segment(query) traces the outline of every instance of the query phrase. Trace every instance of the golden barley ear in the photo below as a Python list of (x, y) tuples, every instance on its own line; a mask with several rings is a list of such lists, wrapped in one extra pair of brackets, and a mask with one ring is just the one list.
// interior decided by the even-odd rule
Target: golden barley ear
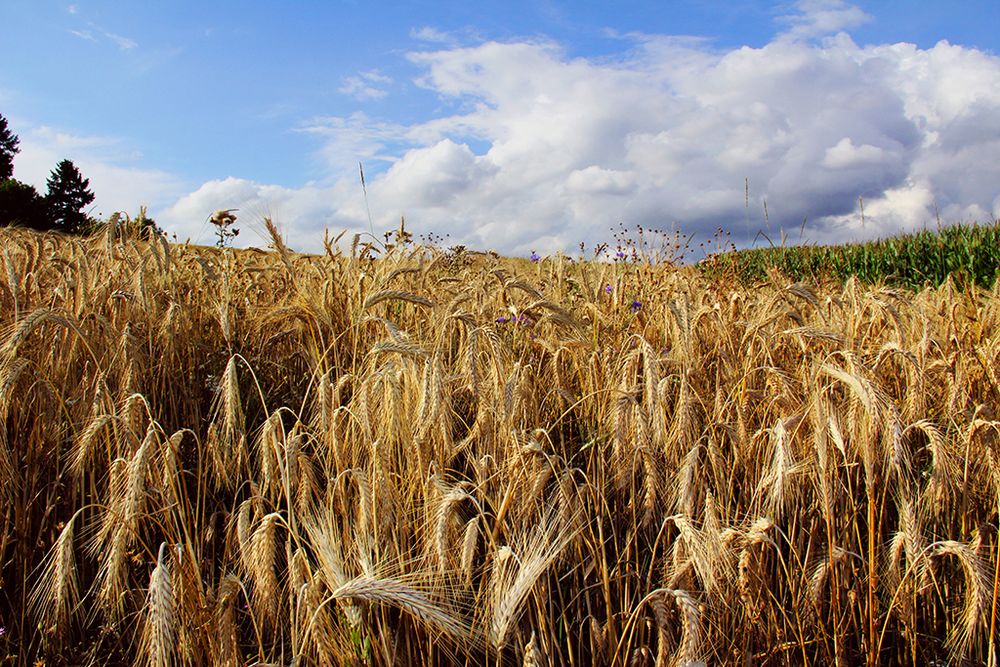
[(253, 601), (254, 609), (266, 622), (277, 623), (279, 608), (281, 602), (280, 587), (277, 576), (278, 534), (277, 536), (278, 520), (282, 517), (276, 512), (265, 516), (251, 536), (248, 563), (253, 586)]
[(70, 469), (75, 477), (81, 478), (91, 464), (100, 434), (113, 426), (115, 416), (111, 414), (99, 414), (92, 418), (86, 427), (76, 439), (70, 455)]
[(513, 536), (513, 548), (506, 545), (496, 552), (491, 573), (488, 635), (490, 643), (497, 649), (502, 649), (507, 643), (510, 631), (521, 611), (523, 603), (537, 582), (575, 536), (574, 532), (565, 529), (557, 513), (550, 510), (543, 515), (537, 525), (527, 527)]
[(126, 596), (129, 589), (129, 573), (127, 560), (129, 555), (131, 538), (129, 529), (123, 525), (118, 525), (112, 529), (111, 537), (95, 581), (97, 589), (97, 608), (103, 611), (110, 624), (115, 627), (124, 619), (126, 608)]
[(431, 599), (429, 595), (401, 581), (386, 578), (378, 579), (362, 576), (350, 580), (332, 592), (331, 596), (335, 599), (381, 603), (399, 608), (429, 627), (441, 631), (451, 639), (460, 642), (468, 642), (474, 640), (470, 626), (460, 616), (449, 610), (442, 604)]
[(460, 569), (464, 586), (471, 586), (473, 578), (477, 548), (480, 536), (480, 517), (476, 516), (469, 520), (465, 527), (463, 534), (460, 559)]
[(211, 610), (212, 636), (213, 641), (209, 641), (210, 652), (216, 664), (228, 667), (236, 667), (242, 663), (239, 647), (239, 635), (235, 615), (237, 604), (243, 589), (241, 580), (235, 574), (229, 573), (219, 583), (215, 596), (214, 608)]
[[(208, 453), (212, 476), (218, 486), (228, 490), (234, 489), (239, 479), (246, 474), (248, 461), (246, 419), (243, 409), (243, 399), (241, 394), (237, 362), (241, 359), (240, 355), (231, 355), (218, 381), (216, 392), (212, 405), (211, 419), (206, 436), (205, 447)], [(249, 372), (253, 376), (253, 370), (248, 367)]]
[(157, 563), (150, 577), (145, 609), (145, 615), (141, 646), (141, 653), (150, 667), (170, 667), (175, 664), (175, 659), (177, 654), (176, 635), (178, 620), (174, 589), (168, 559), (169, 549), (167, 543), (161, 543), (158, 554)]
[(745, 543), (738, 560), (738, 589), (746, 614), (751, 621), (755, 621), (763, 611), (764, 607), (762, 600), (765, 596), (763, 588), (766, 584), (766, 573), (764, 572), (763, 561), (769, 547), (773, 547), (774, 543), (769, 534), (774, 525), (770, 518), (762, 517), (754, 522), (745, 538)]
[(989, 571), (983, 561), (969, 545), (961, 542), (946, 540), (934, 544), (930, 555), (933, 560), (939, 560), (949, 556), (955, 559), (961, 568), (964, 578), (964, 603), (957, 622), (948, 631), (947, 645), (952, 659), (958, 662), (965, 659), (971, 646), (983, 638), (987, 625), (987, 618), (991, 604), (992, 584)]
[(284, 241), (277, 227), (270, 216), (264, 216), (264, 225), (270, 239), (271, 244), (278, 253), (290, 277), (294, 279), (295, 273), (291, 258), (291, 253)]
[(22, 346), (36, 329), (49, 322), (75, 333), (87, 344), (87, 339), (76, 318), (70, 314), (60, 309), (40, 307), (32, 311), (2, 334), (6, 339), (0, 347), (0, 360), (11, 361), (16, 358)]
[[(701, 613), (695, 600), (688, 592), (682, 589), (660, 589), (646, 596), (653, 604), (657, 622), (658, 634), (658, 648), (655, 667), (667, 667), (672, 664), (681, 667), (704, 667), (705, 663), (702, 659), (702, 648), (703, 627)], [(669, 645), (669, 631), (672, 624), (672, 614), (675, 614), (681, 627), (681, 635), (676, 654), (672, 660), (668, 657), (669, 653), (665, 647)]]
[(29, 600), (32, 610), (45, 632), (61, 643), (67, 639), (79, 610), (79, 587), (78, 572), (73, 542), (76, 522), (83, 510), (78, 510), (63, 528), (49, 552), (41, 575), (30, 593)]
[(524, 654), (522, 663), (523, 667), (545, 667), (547, 664), (544, 653), (539, 646), (537, 640), (536, 634), (533, 630), (531, 636), (524, 650)]
[(465, 491), (459, 488), (452, 488), (438, 504), (434, 519), (433, 542), (434, 554), (441, 572), (450, 568), (452, 550), (450, 537), (455, 514), (463, 501), (470, 497)]
[(427, 298), (408, 292), (400, 290), (383, 290), (372, 294), (365, 299), (362, 306), (362, 310), (367, 310), (377, 304), (389, 300), (396, 300), (415, 304), (427, 307), (433, 306), (433, 302)]

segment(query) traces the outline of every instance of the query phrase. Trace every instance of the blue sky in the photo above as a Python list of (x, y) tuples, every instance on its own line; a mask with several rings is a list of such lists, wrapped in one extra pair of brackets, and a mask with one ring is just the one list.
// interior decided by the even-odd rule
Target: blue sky
[[(239, 208), (240, 225), (259, 232), (263, 215), (272, 215), (297, 250), (317, 250), (324, 230), (368, 231), (368, 215), (358, 179), (358, 162), (364, 162), (373, 227), (378, 232), (395, 227), (401, 214), (415, 233), (448, 234), (448, 242), (518, 254), (565, 251), (611, 239), (610, 228), (619, 224), (684, 232), (706, 241), (720, 225), (747, 243), (761, 228), (776, 239), (784, 228), (792, 241), (836, 242), (889, 234), (944, 222), (993, 220), (1000, 211), (1000, 36), (1000, 3), (975, 0), (960, 3), (817, 0), (771, 3), (746, 1), (461, 3), (261, 2), (134, 2), (5, 0), (5, 37), (0, 43), (0, 109), (22, 141), (14, 176), (43, 189), (47, 174), (63, 156), (74, 160), (97, 192), (94, 213), (135, 212), (142, 203), (177, 238), (211, 243), (206, 217), (216, 208)], [(241, 234), (241, 243), (264, 246), (259, 234)]]

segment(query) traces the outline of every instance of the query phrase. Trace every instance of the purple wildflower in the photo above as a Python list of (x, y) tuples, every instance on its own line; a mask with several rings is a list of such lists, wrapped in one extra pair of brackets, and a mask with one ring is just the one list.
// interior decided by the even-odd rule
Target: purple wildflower
[(537, 263), (542, 258), (534, 251), (533, 250), (529, 258), (533, 263)]
[(616, 253), (615, 257), (619, 259), (624, 259), (626, 256), (625, 252), (621, 250), (620, 250)]
[(503, 316), (501, 316), (496, 318), (496, 323), (499, 324), (503, 324), (507, 322), (507, 318)]
[(613, 286), (609, 284), (605, 286), (604, 290), (606, 294), (610, 294), (613, 293)]
[(641, 302), (637, 300), (633, 300), (630, 307), (633, 313), (635, 313), (639, 311), (640, 310), (642, 306)]

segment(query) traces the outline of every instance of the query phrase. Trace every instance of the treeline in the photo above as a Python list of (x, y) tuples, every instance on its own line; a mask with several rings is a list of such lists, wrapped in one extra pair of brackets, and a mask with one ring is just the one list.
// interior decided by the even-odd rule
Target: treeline
[(0, 114), (0, 226), (15, 225), (40, 230), (54, 230), (72, 234), (89, 233), (95, 225), (84, 210), (96, 199), (90, 188), (89, 179), (84, 178), (77, 167), (68, 159), (61, 160), (52, 171), (47, 181), (47, 191), (43, 196), (31, 185), (14, 179), (13, 159), (19, 151), (19, 138), (9, 129), (7, 120)]

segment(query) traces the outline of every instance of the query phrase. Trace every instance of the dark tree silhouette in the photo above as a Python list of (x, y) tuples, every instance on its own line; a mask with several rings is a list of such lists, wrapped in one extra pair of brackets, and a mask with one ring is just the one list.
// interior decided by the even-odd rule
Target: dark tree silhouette
[(65, 158), (54, 169), (47, 181), (48, 192), (45, 199), (48, 206), (53, 228), (68, 233), (84, 232), (88, 219), (83, 209), (94, 201), (95, 195), (89, 189), (89, 179), (84, 179), (73, 163)]
[(41, 197), (33, 186), (21, 182), (15, 179), (10, 178), (0, 180), (0, 226), (16, 225), (41, 230), (49, 229), (49, 220), (48, 211), (45, 199)]
[(18, 145), (19, 141), (18, 137), (9, 130), (7, 120), (0, 114), (0, 181), (6, 180), (12, 178), (13, 172), (13, 161), (14, 157), (19, 151)]

